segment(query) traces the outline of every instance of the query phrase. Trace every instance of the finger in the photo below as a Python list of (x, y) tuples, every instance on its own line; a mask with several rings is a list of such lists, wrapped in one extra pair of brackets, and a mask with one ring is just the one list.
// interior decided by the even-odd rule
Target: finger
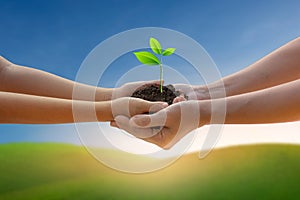
[(115, 122), (116, 121), (118, 127), (126, 131), (132, 135), (138, 138), (144, 139), (145, 138), (149, 138), (158, 133), (149, 128), (144, 129), (135, 127), (132, 127), (129, 122), (129, 118), (125, 116), (120, 115), (115, 118)]
[(174, 84), (174, 86), (177, 92), (178, 90), (181, 96), (182, 94), (186, 100), (197, 100), (198, 98), (198, 94), (194, 86), (193, 85), (181, 84)]
[(162, 109), (167, 107), (168, 105), (168, 103), (164, 102), (152, 102), (144, 100), (133, 98), (131, 98), (129, 110), (130, 110), (130, 116), (133, 116), (139, 114), (149, 113), (153, 113), (157, 112)]
[(185, 95), (181, 95), (179, 96), (175, 98), (174, 97), (173, 103), (177, 103), (180, 102), (188, 100), (183, 96)]
[(149, 115), (139, 115), (133, 116), (130, 120), (130, 125), (134, 127), (147, 128), (165, 126), (166, 122), (165, 124), (167, 118), (166, 114), (163, 110), (156, 113)]
[(176, 143), (173, 143), (173, 137), (174, 137), (171, 132), (169, 128), (164, 127), (163, 129), (162, 129), (157, 133), (151, 137), (144, 139), (146, 141), (154, 144), (166, 150), (170, 149)]
[(116, 125), (120, 128), (128, 132), (130, 132), (131, 126), (130, 128), (128, 121), (129, 123), (129, 118), (125, 116), (119, 115), (114, 118), (115, 122)]
[(117, 128), (119, 128), (119, 125), (118, 127), (117, 123), (118, 122), (112, 121), (110, 122), (110, 126)]
[(155, 113), (167, 107), (168, 107), (168, 103), (164, 102), (151, 102), (152, 105), (151, 105), (149, 109), (149, 113)]
[(152, 143), (160, 147), (165, 149), (169, 149), (169, 140), (170, 142), (169, 136), (170, 136), (169, 132), (167, 128), (159, 129), (146, 128), (144, 129), (135, 128), (128, 126), (128, 118), (124, 116), (117, 116), (115, 119), (115, 120), (118, 124), (119, 127), (134, 136), (145, 141)]

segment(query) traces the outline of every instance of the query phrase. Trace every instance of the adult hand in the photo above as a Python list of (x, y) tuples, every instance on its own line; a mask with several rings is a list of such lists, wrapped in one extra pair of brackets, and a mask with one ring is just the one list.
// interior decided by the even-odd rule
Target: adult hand
[(191, 100), (202, 100), (209, 99), (209, 92), (206, 86), (197, 86), (185, 84), (174, 84), (175, 90), (180, 92), (180, 96), (176, 97), (173, 101), (173, 103), (177, 103), (182, 101)]
[(201, 117), (201, 124), (200, 121), (200, 116), (199, 101), (186, 101), (174, 104), (153, 114), (149, 115), (137, 115), (130, 118), (126, 116), (120, 115), (115, 117), (115, 122), (111, 122), (111, 126), (117, 127), (122, 129), (135, 136), (148, 142), (155, 144), (160, 147), (165, 149), (169, 149), (188, 133), (193, 130), (208, 123), (209, 119), (207, 116), (207, 118)]

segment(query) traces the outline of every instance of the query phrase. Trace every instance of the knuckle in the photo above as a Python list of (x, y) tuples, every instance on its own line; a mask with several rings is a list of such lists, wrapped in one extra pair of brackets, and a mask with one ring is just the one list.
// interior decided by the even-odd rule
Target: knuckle
[(134, 122), (137, 122), (135, 123), (141, 126), (145, 126), (149, 124), (150, 123), (150, 119), (148, 117), (144, 117), (139, 119), (138, 119)]
[(144, 101), (139, 101), (137, 102), (135, 107), (137, 112), (144, 112), (146, 110), (146, 106), (147, 106)]
[(139, 114), (140, 112), (141, 107), (140, 103), (141, 102), (137, 100), (139, 99), (131, 98), (129, 102), (129, 107), (130, 115), (132, 116), (136, 114)]

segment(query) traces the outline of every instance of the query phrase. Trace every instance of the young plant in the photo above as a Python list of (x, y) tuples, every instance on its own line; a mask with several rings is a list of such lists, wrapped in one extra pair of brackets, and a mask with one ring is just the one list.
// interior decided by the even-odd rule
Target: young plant
[(175, 49), (176, 48), (168, 48), (163, 51), (160, 43), (155, 38), (151, 37), (149, 41), (150, 45), (151, 48), (154, 53), (160, 56), (159, 59), (153, 54), (149, 52), (145, 51), (138, 52), (134, 52), (134, 53), (136, 57), (142, 64), (151, 65), (159, 65), (160, 69), (160, 91), (162, 94), (163, 90), (162, 91), (163, 83), (162, 85), (163, 77), (163, 72), (162, 57), (164, 56), (168, 56), (174, 53)]

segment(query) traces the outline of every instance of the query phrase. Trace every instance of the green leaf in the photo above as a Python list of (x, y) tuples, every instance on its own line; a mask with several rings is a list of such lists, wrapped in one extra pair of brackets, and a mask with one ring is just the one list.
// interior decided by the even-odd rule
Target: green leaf
[(167, 50), (166, 48), (162, 54), (164, 56), (168, 56), (172, 54), (173, 54), (176, 49), (174, 48), (167, 48)]
[(160, 62), (156, 56), (149, 52), (144, 51), (142, 52), (134, 52), (135, 55), (138, 60), (142, 63), (148, 65), (159, 65), (160, 63)]
[(149, 42), (150, 44), (150, 46), (153, 52), (157, 54), (162, 54), (162, 49), (160, 43), (156, 39), (151, 37)]

